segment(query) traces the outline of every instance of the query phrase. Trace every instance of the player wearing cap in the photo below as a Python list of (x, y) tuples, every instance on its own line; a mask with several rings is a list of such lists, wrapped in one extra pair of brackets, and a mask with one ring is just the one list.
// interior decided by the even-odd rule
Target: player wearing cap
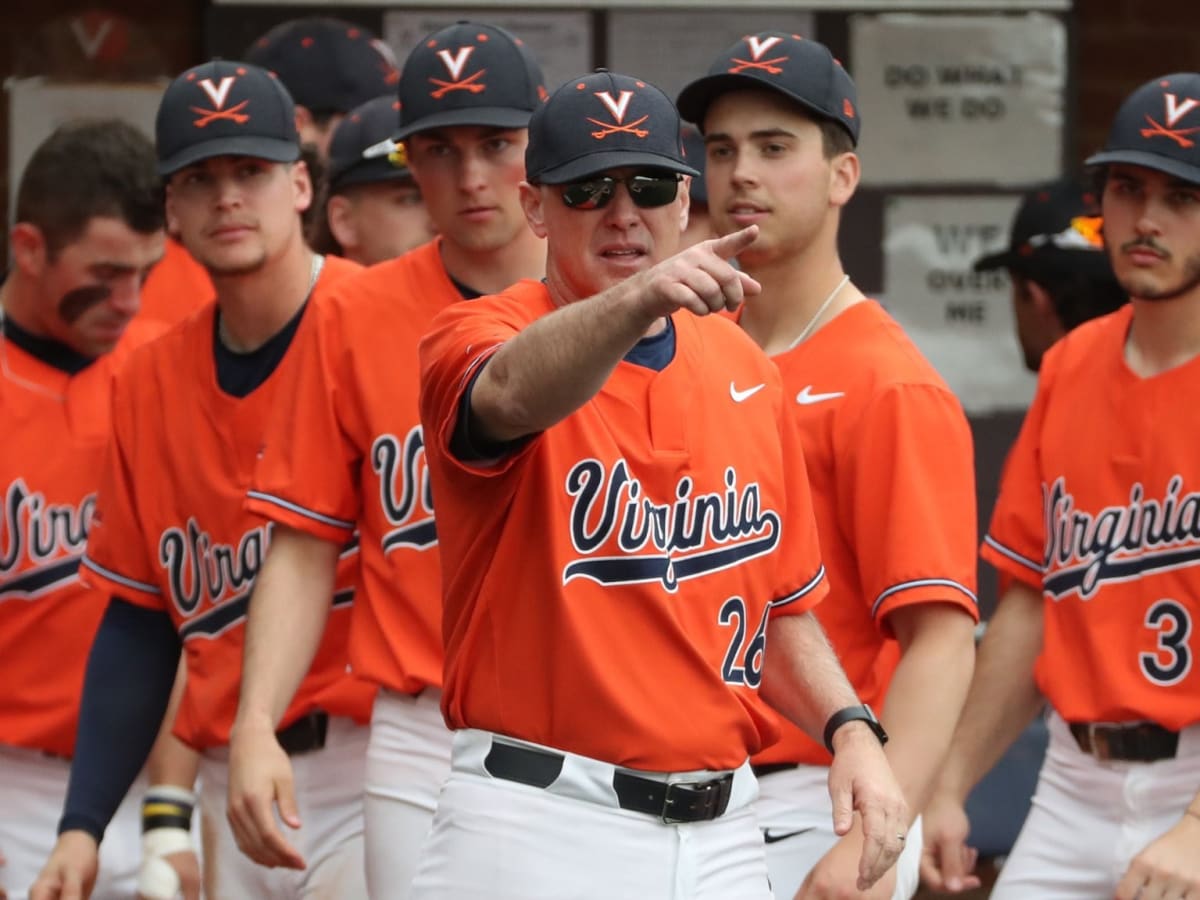
[(926, 874), (936, 887), (957, 891), (969, 885), (963, 797), (1046, 701), (1050, 708), (1050, 743), (1029, 816), (992, 892), (993, 898), (1200, 897), (1200, 684), (1194, 664), (1196, 618), (1200, 615), (1200, 482), (1191, 417), (1176, 413), (1200, 402), (1200, 149), (1186, 136), (1200, 125), (1200, 73), (1179, 73), (1151, 80), (1125, 99), (1103, 150), (1086, 161), (1103, 172), (1101, 207), (1106, 248), (1116, 277), (1130, 294), (1131, 305), (1074, 329), (1045, 354), (1037, 391), (1011, 456), (981, 554), (1011, 580), (980, 648), (978, 668), (929, 812), (931, 844)]
[[(859, 123), (854, 82), (822, 44), (773, 30), (744, 38), (718, 56), (706, 75), (683, 88), (679, 108), (705, 135), (710, 210), (718, 233), (728, 234), (756, 223), (759, 236), (737, 257), (742, 268), (762, 285), (762, 292), (740, 312), (740, 325), (778, 364), (786, 390), (784, 415), (800, 429), (823, 554), (830, 577), (830, 597), (815, 611), (861, 700), (877, 709), (892, 740), (885, 749), (914, 817), (923, 805), (957, 717), (972, 668), (975, 601), (975, 506), (971, 433), (961, 407), (943, 381), (890, 316), (851, 283), (836, 250), (840, 213), (857, 188)], [(862, 840), (857, 830), (839, 838), (830, 828), (825, 782), (830, 758), (825, 748), (794, 727), (785, 727), (782, 739), (755, 757), (762, 788), (759, 810), (773, 886), (779, 898), (845, 897), (853, 891)], [(912, 829), (901, 861), (866, 896), (909, 898), (918, 886), (920, 827)]]
[(1066, 333), (1086, 321), (1115, 310), (1129, 301), (1127, 294), (1115, 278), (1104, 250), (1097, 196), (1073, 178), (1066, 178), (1031, 189), (1022, 199), (1011, 226), (1009, 249), (982, 257), (974, 264), (975, 271), (1007, 270), (1011, 283), (1015, 327), (1027, 369), (1038, 372), (1044, 353)]
[[(109, 429), (109, 383), (134, 346), (160, 329), (129, 324), (139, 309), (140, 285), (163, 253), (163, 214), (152, 143), (131, 125), (113, 119), (62, 125), (37, 147), (16, 185), (15, 223), (9, 232), (13, 266), (0, 287), (0, 418), (6, 431), (0, 449), (0, 679), (0, 897), (23, 900), (52, 846), (55, 820), (67, 787), (86, 652), (103, 614), (106, 597), (81, 583), (77, 573), (95, 503), (97, 475)], [(109, 833), (97, 895), (108, 899), (133, 894), (139, 860), (138, 790), (122, 804)]]
[[(208, 822), (223, 824), (228, 736), (235, 710), (246, 603), (269, 540), (268, 523), (242, 508), (262, 437), (262, 423), (296, 369), (287, 347), (307, 327), (307, 300), (358, 266), (312, 254), (303, 242), (299, 214), (311, 200), (311, 187), (302, 163), (290, 96), (274, 76), (247, 63), (216, 61), (192, 68), (175, 79), (163, 95), (156, 122), (158, 171), (167, 181), (167, 221), (212, 277), (218, 299), (156, 341), (136, 351), (114, 381), (113, 429), (83, 566), (88, 582), (112, 596), (91, 650), (80, 715), (78, 743), (57, 846), (32, 893), (35, 899), (84, 894), (96, 872), (96, 845), (158, 726), (181, 651), (186, 661), (186, 682), (175, 723), (181, 769), (163, 769), (154, 804), (155, 845), (183, 846), (192, 802), (189, 750), (200, 753), (201, 807)], [(210, 895), (221, 897), (362, 896), (361, 789), (372, 688), (347, 676), (346, 634), (355, 573), (350, 560), (326, 587), (337, 596), (321, 649), (283, 720), (279, 741), (297, 757), (297, 791), (304, 813), (303, 843), (315, 866), (301, 877), (261, 869), (239, 854), (228, 828), (219, 827), (204, 848)], [(170, 884), (156, 887), (155, 896), (174, 896)]]
[(272, 732), (302, 673), (328, 609), (328, 596), (315, 587), (329, 576), (337, 548), (356, 531), (360, 534), (362, 585), (353, 615), (350, 654), (355, 672), (383, 687), (374, 708), (366, 787), (367, 880), (372, 896), (399, 899), (408, 886), (449, 765), (450, 739), (439, 708), (442, 662), (439, 554), (417, 407), (416, 345), (435, 313), (448, 305), (544, 272), (545, 243), (528, 229), (519, 202), (527, 124), (544, 91), (539, 67), (518, 39), (499, 28), (468, 21), (427, 36), (408, 57), (401, 85), (401, 137), (407, 142), (410, 168), (428, 203), (440, 238), (348, 280), (314, 311), (314, 331), (297, 345), (306, 374), (269, 428), (249, 506), (276, 521), (274, 540), (250, 614), (243, 692), (232, 744), (230, 813), (243, 850), (264, 864), (299, 866), (305, 861), (286, 841), (275, 821), (272, 804), (290, 805), (288, 760), (275, 746)]
[(756, 237), (753, 228), (676, 253), (688, 206), (678, 113), (659, 89), (630, 77), (602, 71), (567, 82), (533, 115), (521, 198), (532, 229), (548, 238), (547, 278), (442, 311), (421, 344), (421, 414), (443, 558), (446, 658), (443, 710), (455, 734), (452, 764), (412, 893), (417, 898), (617, 897), (766, 898), (771, 894), (752, 802), (757, 788), (747, 757), (775, 738), (764, 698), (838, 748), (830, 781), (839, 832), (850, 828), (852, 803), (862, 812), (868, 841), (858, 869), (860, 888), (875, 881), (899, 854), (906, 812), (873, 732), (809, 611), (825, 591), (801, 450), (781, 411), (785, 397), (771, 362), (723, 315), (759, 286), (725, 261)]
[(297, 127), (302, 145), (315, 145), (321, 158), (327, 158), (331, 138), (339, 122), (355, 108), (379, 96), (394, 94), (399, 76), (390, 48), (367, 29), (346, 21), (329, 17), (307, 17), (286, 21), (276, 26), (251, 44), (244, 54), (246, 61), (275, 73), (287, 89), (296, 104)]
[(397, 257), (433, 238), (434, 229), (408, 165), (404, 146), (392, 140), (399, 124), (399, 101), (391, 97), (378, 97), (352, 111), (338, 126), (331, 141), (323, 210), (317, 217), (313, 246), (316, 251), (340, 255), (366, 266)]

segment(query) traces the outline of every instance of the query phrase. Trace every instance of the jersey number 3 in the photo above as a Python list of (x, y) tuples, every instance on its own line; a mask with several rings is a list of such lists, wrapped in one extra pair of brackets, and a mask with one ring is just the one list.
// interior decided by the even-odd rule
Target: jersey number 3
[(1174, 600), (1162, 599), (1153, 604), (1147, 611), (1144, 623), (1147, 628), (1157, 632), (1158, 638), (1156, 650), (1152, 652), (1142, 652), (1139, 657), (1142, 671), (1152, 683), (1162, 686), (1174, 685), (1183, 679), (1190, 670), (1192, 660), (1188, 641), (1193, 626), (1187, 609)]

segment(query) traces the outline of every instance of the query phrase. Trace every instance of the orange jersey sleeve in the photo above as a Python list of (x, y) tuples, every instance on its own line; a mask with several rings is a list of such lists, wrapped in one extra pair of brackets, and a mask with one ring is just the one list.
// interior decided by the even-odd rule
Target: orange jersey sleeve
[(72, 376), (23, 351), (0, 334), (0, 415), (6, 434), (0, 446), (0, 674), (6, 687), (0, 693), (0, 743), (66, 756), (73, 754), (81, 684), (88, 652), (109, 598), (80, 581), (78, 570), (95, 510), (97, 478), (109, 433), (111, 380), (131, 349), (158, 331), (134, 326), (113, 351)]
[(554, 307), (544, 284), (524, 281), (503, 294), (443, 310), (422, 343), (421, 413), (438, 517), (444, 579), (446, 666), (443, 708), (450, 726), (483, 728), (631, 767), (663, 771), (733, 768), (775, 736), (771, 715), (758, 696), (769, 616), (809, 608), (826, 591), (799, 449), (781, 434), (782, 398), (778, 373), (762, 353), (727, 319), (674, 316), (675, 357), (660, 371), (622, 360), (601, 391), (579, 410), (501, 460), (467, 464), (448, 452), (455, 419), (469, 379), (499, 346)]
[[(900, 655), (886, 618), (897, 609), (921, 603), (949, 603), (976, 620), (976, 517), (973, 446), (969, 425), (957, 399), (896, 323), (876, 302), (868, 301), (851, 306), (798, 347), (776, 358), (786, 387), (786, 414), (799, 428), (812, 489), (822, 553), (831, 581), (830, 596), (815, 611), (860, 698), (881, 709)], [(786, 723), (782, 740), (755, 759), (762, 763), (791, 762), (826, 765), (830, 758), (823, 746)]]
[[(114, 395), (114, 439), (97, 503), (97, 513), (85, 563), (88, 580), (104, 590), (169, 613), (182, 638), (188, 677), (174, 732), (197, 749), (226, 743), (236, 709), (247, 606), (270, 539), (269, 523), (243, 508), (262, 438), (263, 424), (295, 370), (296, 359), (288, 352), (266, 380), (243, 398), (227, 394), (218, 385), (213, 348), (216, 307), (211, 305), (135, 355), (118, 377)], [(348, 555), (339, 566), (333, 610), (314, 661), (284, 717), (282, 726), (314, 708), (367, 720), (373, 688), (347, 675), (346, 639), (357, 573), (356, 561)], [(316, 296), (359, 267), (329, 258), (314, 291)], [(293, 342), (310, 326), (306, 307)]]
[(207, 272), (182, 245), (173, 239), (167, 239), (164, 257), (151, 271), (141, 291), (141, 308), (138, 319), (170, 326), (182, 320), (213, 300), (215, 293)]
[(269, 426), (247, 507), (271, 519), (327, 540), (343, 541), (358, 530), (362, 579), (351, 620), (350, 661), (356, 673), (392, 690), (410, 694), (442, 683), (441, 587), (438, 542), (418, 410), (417, 348), (421, 336), (438, 311), (462, 298), (441, 263), (438, 240), (400, 257), (373, 267), (345, 281), (313, 310), (315, 324), (297, 347), (297, 373)]
[(1194, 663), (1196, 622), (1200, 612), (1200, 462), (1193, 451), (1195, 428), (1186, 411), (1200, 403), (1200, 358), (1149, 378), (1138, 377), (1124, 362), (1124, 347), (1134, 311), (1128, 307), (1074, 329), (1045, 356), (1037, 395), (1012, 453), (982, 552), (987, 560), (1016, 578), (1038, 585), (1044, 598), (1043, 646), (1034, 670), (1039, 689), (1067, 721), (1130, 722), (1148, 720), (1176, 730), (1200, 722), (1200, 673)]

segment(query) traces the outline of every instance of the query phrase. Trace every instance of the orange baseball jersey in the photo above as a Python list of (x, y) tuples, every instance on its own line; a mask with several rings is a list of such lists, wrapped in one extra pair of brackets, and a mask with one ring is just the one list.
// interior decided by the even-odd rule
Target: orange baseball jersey
[(273, 520), (330, 541), (345, 542), (358, 528), (362, 574), (350, 630), (350, 660), (355, 673), (393, 690), (411, 694), (442, 682), (441, 589), (438, 548), (418, 410), (417, 345), (435, 313), (462, 296), (442, 266), (438, 240), (376, 266), (348, 279), (312, 310), (314, 324), (292, 350), (299, 358), (298, 377), (292, 380), (271, 424), (247, 507)]
[(160, 322), (168, 326), (172, 325), (198, 310), (214, 298), (215, 292), (206, 271), (181, 244), (173, 239), (168, 239), (165, 244), (164, 257), (151, 271), (142, 289), (140, 319)]
[(1200, 459), (1195, 452), (1195, 425), (1188, 411), (1200, 406), (1200, 358), (1150, 378), (1137, 377), (1125, 363), (1123, 350), (1134, 312), (1128, 307), (1074, 329), (1045, 355), (1038, 390), (1015, 444), (982, 552), (985, 559), (1014, 578), (1041, 590), (1044, 600), (1044, 641), (1035, 669), (1038, 687), (1061, 716), (1072, 722), (1124, 722), (1150, 720), (1176, 730), (1200, 721), (1200, 676), (1195, 668), (1196, 622), (1200, 617)]
[[(134, 355), (115, 381), (112, 438), (100, 483), (94, 521), (83, 565), (88, 582), (130, 602), (169, 613), (182, 638), (187, 664), (187, 683), (174, 730), (179, 738), (197, 749), (227, 743), (237, 705), (248, 600), (269, 541), (269, 524), (243, 507), (262, 440), (263, 423), (296, 371), (296, 361), (289, 352), (265, 381), (243, 398), (232, 396), (218, 386), (214, 353), (216, 304), (212, 304)], [(280, 726), (315, 708), (366, 721), (374, 688), (347, 675), (346, 637), (357, 565), (346, 557), (339, 567), (334, 608), (313, 664)], [(359, 266), (329, 257), (315, 287), (315, 296)], [(303, 314), (294, 340), (311, 325)]]
[[(929, 362), (879, 304), (870, 300), (850, 306), (799, 346), (774, 358), (786, 386), (785, 410), (800, 428), (830, 595), (815, 611), (860, 698), (880, 710), (901, 652), (886, 623), (889, 613), (914, 604), (942, 602), (959, 605), (976, 619), (976, 513), (972, 435), (960, 404)], [(755, 759), (756, 763), (793, 762), (827, 765), (831, 758), (825, 749), (798, 729), (784, 723), (784, 738)]]
[(161, 325), (134, 322), (115, 350), (73, 375), (40, 360), (0, 335), (0, 417), (6, 434), (0, 445), (0, 615), (0, 743), (70, 756), (74, 748), (80, 695), (88, 653), (108, 597), (82, 584), (77, 572), (94, 510), (99, 469), (109, 434), (112, 377), (135, 346), (162, 332)]
[(826, 593), (799, 436), (785, 422), (779, 372), (734, 324), (718, 317), (674, 316), (676, 355), (661, 372), (622, 360), (599, 394), (573, 414), (500, 461), (461, 463), (448, 450), (466, 384), (500, 344), (555, 307), (544, 284), (521, 281), (503, 294), (444, 309), (421, 345), (421, 416), (438, 517), (444, 581), (446, 668), (443, 708), (451, 728), (480, 728), (651, 772), (733, 768), (777, 736), (772, 717), (758, 696), (769, 616), (807, 611)]

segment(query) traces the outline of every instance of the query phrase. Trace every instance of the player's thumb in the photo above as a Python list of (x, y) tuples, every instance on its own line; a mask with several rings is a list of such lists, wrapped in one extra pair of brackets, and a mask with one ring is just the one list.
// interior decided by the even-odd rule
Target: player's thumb
[(739, 270), (737, 274), (742, 286), (743, 296), (756, 296), (761, 293), (762, 289), (761, 284), (748, 274)]
[(751, 244), (758, 236), (758, 225), (750, 225), (740, 230), (712, 240), (711, 249), (723, 259), (731, 259)]
[(293, 781), (289, 778), (278, 783), (276, 792), (279, 814), (283, 822), (291, 828), (296, 829), (301, 828), (301, 821), (296, 801)]
[(831, 788), (832, 813), (834, 832), (839, 836), (844, 836), (850, 831), (853, 824), (853, 797), (850, 785), (846, 783)]
[(966, 860), (967, 854), (965, 845), (960, 841), (946, 835), (941, 835), (935, 839), (933, 855), (940, 865), (942, 882), (948, 891), (958, 891), (963, 889), (965, 879), (968, 873), (966, 867)]
[(60, 876), (59, 887), (57, 895), (58, 900), (84, 900), (83, 880), (78, 873), (72, 870), (68, 870)]

